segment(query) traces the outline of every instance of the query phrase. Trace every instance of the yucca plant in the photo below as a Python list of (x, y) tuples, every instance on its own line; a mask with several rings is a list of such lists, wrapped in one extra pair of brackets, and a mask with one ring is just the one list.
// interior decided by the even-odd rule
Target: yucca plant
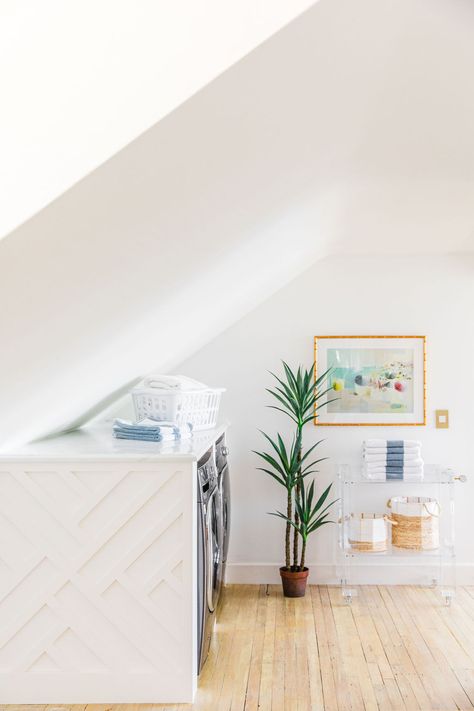
[[(281, 378), (271, 372), (277, 383), (273, 388), (266, 388), (268, 392), (277, 400), (278, 404), (268, 406), (287, 415), (295, 423), (296, 430), (290, 446), (286, 447), (283, 439), (279, 433), (275, 441), (262, 431), (274, 452), (254, 452), (264, 460), (267, 466), (257, 468), (268, 474), (286, 488), (287, 497), (287, 514), (280, 512), (273, 513), (286, 521), (285, 542), (285, 571), (296, 573), (302, 572), (304, 568), (307, 538), (314, 531), (329, 520), (320, 517), (320, 511), (331, 489), (331, 484), (313, 507), (314, 489), (314, 480), (306, 492), (305, 480), (309, 475), (317, 473), (315, 466), (328, 458), (324, 457), (308, 461), (310, 456), (323, 440), (317, 442), (304, 453), (303, 448), (303, 427), (313, 419), (320, 400), (333, 389), (323, 387), (330, 370), (314, 379), (314, 365), (307, 371), (300, 366), (295, 372), (283, 361), (284, 374)], [(302, 554), (299, 558), (299, 537), (303, 538)], [(293, 548), (291, 556), (291, 532), (293, 528)], [(321, 404), (329, 404), (330, 400)]]
[[(295, 424), (297, 429), (297, 437), (302, 446), (302, 431), (304, 426), (314, 419), (316, 409), (319, 405), (319, 401), (331, 391), (332, 387), (323, 388), (331, 369), (329, 369), (314, 380), (314, 363), (310, 369), (304, 370), (300, 365), (295, 374), (287, 363), (283, 361), (284, 374), (286, 381), (271, 372), (278, 384), (272, 388), (265, 389), (278, 401), (279, 405), (269, 405), (270, 408), (275, 409), (289, 416)], [(298, 534), (295, 528), (293, 539), (293, 569), (299, 569), (298, 550)], [(296, 481), (296, 496), (300, 493), (301, 483)], [(295, 515), (295, 523), (298, 524), (299, 515), (296, 508)], [(326, 458), (321, 458), (314, 461), (312, 465), (318, 464)], [(312, 449), (322, 443), (321, 439)], [(327, 401), (323, 405), (325, 405), (337, 398)], [(316, 473), (316, 471), (308, 471), (307, 473)]]
[(287, 523), (285, 539), (285, 566), (289, 571), (291, 567), (291, 542), (290, 538), (291, 530), (291, 521), (293, 510), (293, 495), (295, 488), (300, 486), (299, 481), (315, 471), (311, 468), (321, 460), (315, 460), (308, 464), (304, 464), (319, 442), (314, 445), (303, 455), (301, 451), (301, 431), (297, 431), (288, 451), (280, 434), (277, 434), (277, 441), (261, 431), (262, 435), (268, 440), (274, 453), (260, 452), (255, 452), (271, 469), (264, 467), (257, 467), (261, 471), (267, 473), (285, 488), (287, 492)]
[(309, 535), (325, 524), (332, 523), (328, 518), (330, 514), (329, 509), (335, 502), (335, 500), (324, 506), (326, 500), (332, 487), (332, 483), (327, 487), (313, 507), (314, 491), (314, 479), (311, 483), (307, 493), (305, 483), (302, 479), (299, 491), (295, 499), (295, 514), (297, 513), (299, 519), (292, 519), (280, 512), (276, 512), (272, 514), (285, 520), (302, 538), (302, 548), (301, 557), (299, 565), (299, 571), (303, 571), (305, 567), (305, 559), (307, 542)]

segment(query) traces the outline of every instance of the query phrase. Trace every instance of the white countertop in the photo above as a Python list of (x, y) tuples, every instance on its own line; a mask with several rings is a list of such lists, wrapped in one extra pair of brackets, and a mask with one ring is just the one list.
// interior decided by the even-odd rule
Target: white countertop
[(63, 459), (88, 459), (92, 460), (109, 459), (130, 459), (143, 461), (152, 460), (172, 460), (181, 459), (194, 461), (200, 459), (226, 429), (227, 425), (221, 425), (213, 429), (195, 432), (191, 439), (172, 442), (158, 443), (154, 442), (122, 440), (114, 438), (112, 434), (112, 420), (84, 427), (74, 431), (38, 441), (0, 453), (0, 461), (29, 459), (40, 460)]

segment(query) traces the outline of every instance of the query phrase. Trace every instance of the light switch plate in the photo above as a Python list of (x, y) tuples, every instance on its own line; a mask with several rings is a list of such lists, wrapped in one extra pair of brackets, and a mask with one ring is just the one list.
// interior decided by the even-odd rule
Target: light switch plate
[(436, 428), (449, 428), (449, 410), (436, 410), (435, 412), (436, 424)]

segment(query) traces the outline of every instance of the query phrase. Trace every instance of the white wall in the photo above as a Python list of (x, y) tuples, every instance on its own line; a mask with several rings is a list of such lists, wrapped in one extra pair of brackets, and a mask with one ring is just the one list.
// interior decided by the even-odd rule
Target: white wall
[[(284, 492), (267, 476), (255, 470), (257, 459), (250, 450), (261, 448), (263, 441), (256, 428), (272, 433), (289, 431), (284, 416), (264, 407), (270, 400), (264, 389), (273, 382), (267, 370), (278, 370), (281, 358), (294, 365), (312, 363), (313, 335), (345, 334), (427, 334), (427, 426), (413, 428), (327, 427), (318, 429), (311, 424), (306, 428), (306, 444), (325, 438), (320, 452), (331, 459), (321, 465), (320, 486), (335, 478), (335, 462), (357, 460), (362, 439), (372, 436), (418, 438), (422, 441), (425, 461), (452, 465), (470, 476), (469, 483), (457, 485), (457, 525), (458, 561), (465, 577), (474, 582), (474, 552), (471, 533), (474, 502), (474, 474), (472, 440), (474, 417), (474, 334), (471, 315), (474, 304), (474, 261), (472, 257), (397, 257), (395, 242), (392, 256), (331, 257), (311, 268), (180, 366), (179, 370), (211, 384), (229, 388), (223, 400), (222, 417), (231, 420), (233, 516), (230, 555), (230, 576), (232, 580), (273, 580), (276, 568), (282, 559), (282, 523), (265, 514), (284, 503)], [(309, 561), (319, 566), (319, 574), (329, 579), (334, 573), (333, 527), (326, 527), (310, 544)], [(434, 409), (449, 408), (451, 421), (450, 430), (435, 430)]]
[(2, 199), (0, 218), (0, 238), (16, 227), (130, 142), (309, 6), (313, 0), (242, 0), (238, 2), (217, 0), (175, 0), (168, 2), (157, 0), (40, 0), (0, 0), (0, 85), (2, 100), (0, 119), (0, 192)]
[[(322, 256), (357, 252), (440, 253), (472, 250), (474, 221), (474, 92), (468, 92), (474, 64), (474, 3), (427, 0), (321, 0), (48, 206), (0, 242), (0, 335), (0, 450), (83, 422), (136, 378), (151, 369), (170, 370)], [(47, 188), (56, 169), (51, 148), (51, 163), (43, 161), (44, 175), (33, 183)], [(126, 25), (127, 0), (117, 4), (114, 28)], [(82, 148), (74, 136), (60, 146)], [(27, 202), (29, 172), (26, 167), (23, 201)], [(162, 3), (147, 2), (139, 8), (160, 8)], [(40, 108), (56, 116), (56, 104)], [(133, 99), (127, 103), (127, 113), (136, 111)]]

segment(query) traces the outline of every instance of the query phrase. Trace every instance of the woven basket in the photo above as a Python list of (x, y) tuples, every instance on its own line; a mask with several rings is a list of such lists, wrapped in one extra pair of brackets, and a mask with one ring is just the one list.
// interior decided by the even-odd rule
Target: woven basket
[(352, 549), (363, 552), (383, 552), (387, 550), (388, 540), (387, 527), (387, 523), (391, 523), (389, 517), (383, 514), (369, 513), (363, 513), (359, 514), (351, 514), (349, 525), (350, 535), (348, 541)]
[(391, 520), (398, 525), (392, 527), (392, 545), (399, 548), (414, 550), (434, 550), (439, 548), (439, 503), (434, 499), (423, 497), (393, 497), (386, 504), (391, 510)]

